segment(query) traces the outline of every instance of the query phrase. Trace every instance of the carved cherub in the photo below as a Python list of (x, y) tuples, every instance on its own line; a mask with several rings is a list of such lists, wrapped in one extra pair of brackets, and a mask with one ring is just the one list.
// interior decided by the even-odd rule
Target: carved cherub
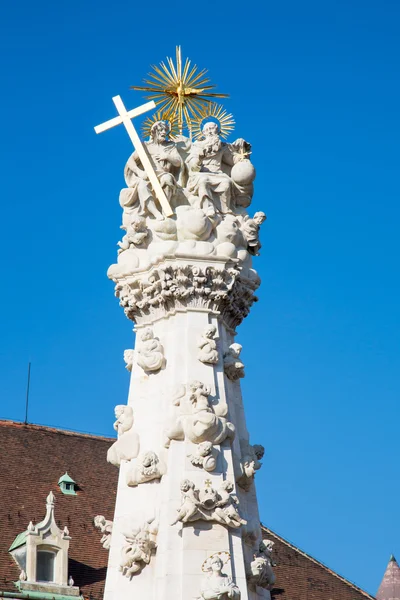
[(160, 370), (164, 364), (164, 353), (163, 348), (158, 339), (154, 337), (154, 334), (151, 328), (146, 328), (140, 335), (140, 345), (136, 353), (136, 360), (138, 365), (146, 372), (154, 372)]
[(276, 579), (272, 567), (276, 565), (272, 562), (272, 554), (274, 542), (271, 540), (260, 541), (258, 553), (254, 554), (253, 560), (247, 568), (246, 571), (247, 579), (250, 585), (255, 588), (257, 586), (270, 590), (273, 586)]
[(132, 349), (126, 349), (124, 352), (124, 360), (126, 364), (126, 367), (125, 367), (130, 373), (132, 370), (133, 363), (134, 357), (134, 350)]
[(254, 214), (253, 218), (247, 217), (249, 216), (244, 217), (243, 222), (241, 228), (242, 233), (247, 243), (247, 249), (249, 253), (255, 256), (259, 256), (259, 251), (261, 248), (261, 244), (259, 240), (259, 232), (261, 224), (265, 221), (267, 217), (264, 212), (260, 211)]
[(176, 524), (178, 521), (187, 522), (197, 514), (197, 508), (200, 504), (196, 491), (195, 486), (193, 482), (187, 479), (181, 481), (182, 502), (176, 518), (171, 524), (172, 525)]
[(264, 456), (265, 450), (262, 445), (251, 445), (246, 441), (242, 441), (241, 444), (242, 455), (241, 466), (241, 474), (237, 479), (238, 486), (247, 491), (249, 490), (254, 478), (255, 472), (261, 468), (262, 464), (260, 461)]
[(113, 521), (106, 520), (103, 515), (97, 515), (94, 519), (94, 524), (96, 528), (98, 528), (103, 535), (101, 539), (101, 543), (107, 551), (110, 547), (112, 530), (113, 526)]
[(131, 249), (137, 247), (142, 246), (149, 234), (149, 230), (148, 230), (146, 225), (146, 221), (144, 217), (138, 216), (132, 220), (128, 228), (121, 226), (121, 229), (126, 229), (126, 233), (118, 244), (119, 248), (118, 253), (119, 254), (125, 250)]
[(151, 481), (156, 479), (160, 479), (166, 471), (165, 463), (159, 459), (156, 453), (152, 451), (148, 451), (143, 456), (138, 458), (137, 464), (127, 473), (126, 481), (128, 486), (135, 486), (139, 484)]
[(239, 358), (242, 348), (241, 344), (234, 343), (229, 346), (228, 350), (224, 354), (224, 371), (226, 375), (230, 380), (235, 381), (240, 378), (244, 378), (244, 365)]
[(228, 480), (222, 481), (222, 483), (218, 491), (219, 499), (217, 503), (215, 511), (218, 516), (228, 524), (235, 527), (239, 527), (247, 523), (246, 519), (242, 519), (236, 507), (239, 505), (239, 500), (235, 493), (233, 494), (234, 487), (233, 483)]
[(198, 359), (202, 362), (208, 364), (218, 364), (218, 356), (217, 345), (215, 341), (216, 331), (216, 327), (213, 325), (209, 325), (206, 329), (202, 335), (198, 343), (198, 347), (200, 351), (198, 355)]
[(140, 446), (138, 434), (132, 429), (134, 420), (132, 407), (125, 405), (117, 405), (115, 408), (115, 412), (116, 420), (113, 425), (118, 434), (118, 439), (109, 449), (107, 453), (107, 461), (119, 467), (121, 460), (130, 460), (138, 455)]
[(139, 530), (135, 530), (128, 534), (125, 534), (126, 541), (129, 543), (122, 548), (120, 570), (123, 575), (131, 579), (133, 575), (141, 571), (145, 565), (150, 563), (152, 551), (156, 546), (156, 537), (158, 529), (158, 525), (152, 524), (154, 518), (144, 524)]
[(134, 422), (133, 417), (133, 410), (131, 406), (123, 405), (117, 405), (114, 410), (115, 414), (116, 420), (113, 425), (114, 430), (116, 430), (119, 436), (120, 436), (131, 428)]
[(213, 445), (210, 441), (205, 441), (197, 445), (195, 453), (187, 455), (194, 466), (199, 466), (203, 468), (208, 472), (215, 470), (216, 466), (216, 451), (214, 451)]

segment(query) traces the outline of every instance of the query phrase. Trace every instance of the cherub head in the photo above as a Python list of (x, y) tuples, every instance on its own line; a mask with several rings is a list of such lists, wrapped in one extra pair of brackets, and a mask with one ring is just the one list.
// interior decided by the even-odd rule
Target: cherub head
[(261, 225), (266, 219), (267, 218), (264, 212), (260, 211), (258, 212), (256, 212), (253, 217), (253, 221), (258, 225)]
[(185, 480), (182, 480), (180, 488), (182, 492), (187, 492), (191, 489), (194, 489), (194, 483), (187, 479), (183, 479)]
[(198, 453), (201, 457), (205, 457), (209, 455), (211, 451), (213, 446), (211, 442), (207, 441), (203, 441), (205, 442), (201, 442), (198, 446)]
[(159, 461), (157, 456), (155, 452), (151, 451), (148, 451), (144, 456), (142, 462), (143, 466), (147, 468), (151, 466), (155, 466)]
[(233, 491), (234, 487), (233, 483), (231, 481), (227, 480), (223, 481), (220, 487), (220, 489), (224, 490), (229, 493), (230, 493)]
[(264, 447), (262, 445), (256, 444), (253, 446), (254, 452), (255, 454), (257, 459), (260, 460), (263, 458), (265, 451)]
[(207, 327), (204, 333), (205, 337), (209, 338), (213, 338), (215, 336), (216, 332), (216, 327), (213, 325), (211, 325)]
[(238, 358), (239, 358), (240, 352), (241, 354), (242, 347), (240, 344), (236, 343), (232, 343), (229, 348), (230, 353), (233, 357)]
[(126, 405), (117, 405), (114, 410), (115, 414), (115, 417), (118, 418), (124, 414), (126, 407), (127, 409)]
[(154, 335), (152, 330), (150, 329), (152, 328), (147, 328), (142, 332), (140, 337), (142, 342), (147, 341), (153, 339)]

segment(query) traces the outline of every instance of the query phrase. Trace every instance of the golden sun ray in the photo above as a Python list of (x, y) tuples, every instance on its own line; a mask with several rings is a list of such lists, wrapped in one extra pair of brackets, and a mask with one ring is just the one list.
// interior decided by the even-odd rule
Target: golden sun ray
[(234, 129), (235, 122), (232, 114), (228, 113), (223, 106), (215, 103), (212, 103), (200, 108), (196, 114), (192, 119), (192, 132), (193, 138), (199, 140), (202, 136), (202, 127), (205, 121), (210, 120), (218, 123), (221, 137), (226, 139)]
[(217, 86), (210, 84), (210, 79), (206, 76), (207, 70), (199, 70), (196, 65), (191, 66), (191, 62), (188, 58), (182, 63), (181, 46), (176, 46), (176, 64), (172, 58), (167, 57), (166, 63), (162, 62), (158, 65), (152, 65), (152, 70), (144, 80), (144, 86), (131, 86), (131, 89), (146, 92), (146, 98), (155, 101), (159, 110), (168, 106), (169, 110), (173, 111), (177, 120), (177, 124), (180, 134), (185, 127), (190, 133), (193, 129), (193, 121), (197, 116), (197, 111), (205, 109), (215, 98), (227, 98), (227, 94), (210, 92)]

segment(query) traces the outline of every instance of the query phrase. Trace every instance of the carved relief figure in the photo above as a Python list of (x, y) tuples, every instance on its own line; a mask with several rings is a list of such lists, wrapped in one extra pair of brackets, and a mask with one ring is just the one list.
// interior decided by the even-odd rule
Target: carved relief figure
[(117, 466), (120, 466), (121, 460), (130, 460), (137, 457), (140, 446), (138, 434), (132, 429), (133, 423), (133, 411), (132, 407), (124, 405), (117, 405), (115, 408), (115, 412), (116, 420), (113, 426), (118, 434), (118, 439), (110, 448), (107, 453), (107, 461)]
[(132, 370), (133, 363), (134, 357), (134, 350), (132, 349), (126, 349), (124, 352), (124, 360), (126, 364), (126, 367), (125, 367), (130, 373)]
[(238, 497), (233, 493), (234, 487), (233, 483), (228, 480), (222, 481), (222, 483), (218, 491), (219, 497), (215, 511), (217, 515), (229, 525), (235, 527), (239, 527), (247, 523), (246, 519), (242, 519), (237, 509), (239, 502)]
[(239, 358), (242, 348), (241, 344), (234, 343), (229, 346), (228, 351), (224, 355), (224, 371), (226, 375), (230, 380), (235, 381), (240, 378), (244, 378), (244, 365)]
[(215, 340), (216, 334), (216, 327), (213, 325), (211, 325), (206, 328), (199, 341), (198, 344), (199, 351), (198, 358), (201, 362), (208, 364), (218, 364), (218, 356), (217, 345)]
[(259, 256), (259, 251), (261, 248), (261, 244), (259, 238), (259, 232), (261, 224), (267, 219), (265, 213), (260, 211), (254, 214), (253, 218), (247, 217), (249, 216), (244, 217), (241, 228), (244, 237), (247, 243), (247, 249), (249, 253), (255, 256)]
[(222, 573), (223, 563), (221, 558), (217, 553), (209, 558), (202, 569), (210, 574), (203, 580), (201, 587), (201, 597), (204, 600), (240, 600), (240, 591), (237, 585), (233, 581), (231, 577)]
[[(146, 148), (151, 157), (162, 188), (171, 206), (175, 206), (178, 201), (177, 197), (182, 194), (181, 189), (178, 183), (186, 168), (175, 144), (168, 140), (170, 128), (166, 121), (158, 121), (151, 127), (151, 139), (145, 143)], [(146, 173), (136, 152), (134, 152), (128, 160), (124, 173), (126, 183), (128, 187), (122, 190), (120, 196), (120, 202), (127, 219), (132, 215), (150, 215), (159, 221), (164, 218)]]
[(119, 254), (125, 250), (132, 249), (138, 247), (143, 246), (145, 242), (149, 235), (149, 231), (146, 225), (146, 221), (144, 217), (136, 216), (138, 217), (133, 218), (128, 226), (129, 227), (121, 226), (122, 229), (126, 229), (126, 233), (118, 244), (119, 248), (118, 253)]
[(123, 575), (131, 579), (133, 575), (140, 572), (150, 562), (153, 550), (156, 548), (156, 539), (158, 531), (158, 524), (152, 520), (148, 521), (140, 528), (124, 534), (128, 544), (122, 547), (120, 570)]
[(223, 143), (219, 135), (219, 126), (213, 122), (206, 122), (202, 130), (203, 139), (193, 143), (187, 162), (189, 169), (188, 191), (192, 195), (189, 199), (192, 204), (198, 208), (202, 208), (208, 215), (212, 215), (216, 212), (225, 213), (230, 212), (234, 207), (234, 200), (235, 194), (238, 189), (230, 174), (235, 163), (240, 161), (242, 157), (239, 152), (240, 139), (236, 145)]
[[(209, 441), (216, 445), (222, 443), (226, 438), (233, 439), (235, 434), (235, 426), (223, 416), (218, 416), (209, 403), (210, 387), (198, 381), (193, 381), (189, 387), (189, 391), (190, 413), (179, 415), (170, 428), (167, 429), (166, 434), (167, 439), (165, 445), (168, 448), (171, 440), (182, 440), (186, 438), (196, 444), (206, 441)], [(182, 408), (182, 401), (178, 402)]]
[(254, 479), (255, 472), (261, 468), (262, 464), (260, 461), (264, 456), (265, 450), (262, 445), (250, 445), (247, 440), (241, 441), (242, 459), (240, 465), (241, 473), (237, 479), (237, 482), (240, 487), (246, 491), (249, 490)]
[(152, 451), (148, 451), (142, 456), (137, 458), (137, 464), (127, 473), (126, 482), (128, 486), (134, 486), (151, 481), (151, 480), (160, 479), (166, 471), (166, 466), (164, 462), (159, 459), (156, 453)]
[(102, 534), (101, 542), (103, 546), (106, 550), (109, 550), (111, 542), (111, 537), (113, 525), (113, 522), (105, 519), (104, 515), (97, 515), (94, 519), (94, 523), (95, 527), (99, 529)]
[(261, 587), (265, 589), (271, 590), (276, 580), (275, 575), (272, 568), (274, 565), (272, 561), (272, 553), (274, 542), (270, 540), (266, 540), (266, 542), (261, 542), (258, 554), (254, 554), (254, 558), (246, 570), (247, 579), (251, 587), (255, 588), (257, 586)]
[(223, 481), (218, 491), (213, 488), (210, 481), (206, 481), (204, 487), (200, 489), (196, 488), (194, 483), (187, 479), (182, 481), (181, 486), (182, 497), (181, 506), (178, 510), (178, 515), (171, 524), (173, 525), (180, 521), (184, 523), (191, 522), (198, 520), (213, 521), (234, 528), (238, 528), (242, 525), (246, 525), (247, 521), (241, 518), (237, 508), (239, 501), (236, 495), (232, 493), (234, 488), (233, 484), (228, 481)]
[(201, 467), (208, 472), (212, 472), (216, 467), (216, 457), (217, 451), (213, 447), (212, 442), (206, 441), (198, 444), (194, 453), (189, 455), (188, 456), (192, 464), (192, 465)]
[(155, 338), (151, 328), (145, 328), (140, 335), (140, 342), (141, 342), (136, 354), (136, 363), (146, 372), (154, 372), (160, 370), (164, 364), (164, 353), (163, 348), (158, 339)]

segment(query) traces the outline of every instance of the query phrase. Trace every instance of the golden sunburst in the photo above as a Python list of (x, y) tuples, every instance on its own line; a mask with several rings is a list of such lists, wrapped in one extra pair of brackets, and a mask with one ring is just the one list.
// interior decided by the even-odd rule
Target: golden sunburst
[(147, 92), (146, 97), (150, 100), (154, 100), (158, 106), (159, 110), (163, 110), (175, 114), (177, 118), (179, 132), (182, 133), (184, 126), (191, 132), (192, 128), (193, 115), (199, 110), (211, 103), (213, 98), (225, 98), (229, 95), (210, 92), (217, 86), (210, 84), (210, 79), (206, 76), (207, 70), (203, 69), (199, 71), (197, 65), (191, 66), (191, 61), (187, 58), (182, 66), (181, 47), (176, 46), (176, 65), (171, 58), (167, 57), (167, 64), (161, 62), (159, 66), (155, 65), (152, 66), (153, 71), (148, 74), (148, 79), (144, 79), (145, 86), (131, 86), (131, 89)]
[(142, 131), (145, 138), (150, 138), (152, 125), (158, 121), (168, 121), (170, 129), (169, 135), (172, 139), (178, 135), (179, 133), (177, 118), (176, 114), (166, 111), (158, 111), (152, 115), (146, 118), (142, 125)]
[(198, 139), (202, 138), (202, 126), (207, 119), (218, 122), (221, 137), (226, 139), (228, 136), (234, 129), (235, 122), (232, 114), (228, 113), (227, 112), (222, 105), (212, 103), (200, 109), (192, 120), (192, 130), (193, 138)]

